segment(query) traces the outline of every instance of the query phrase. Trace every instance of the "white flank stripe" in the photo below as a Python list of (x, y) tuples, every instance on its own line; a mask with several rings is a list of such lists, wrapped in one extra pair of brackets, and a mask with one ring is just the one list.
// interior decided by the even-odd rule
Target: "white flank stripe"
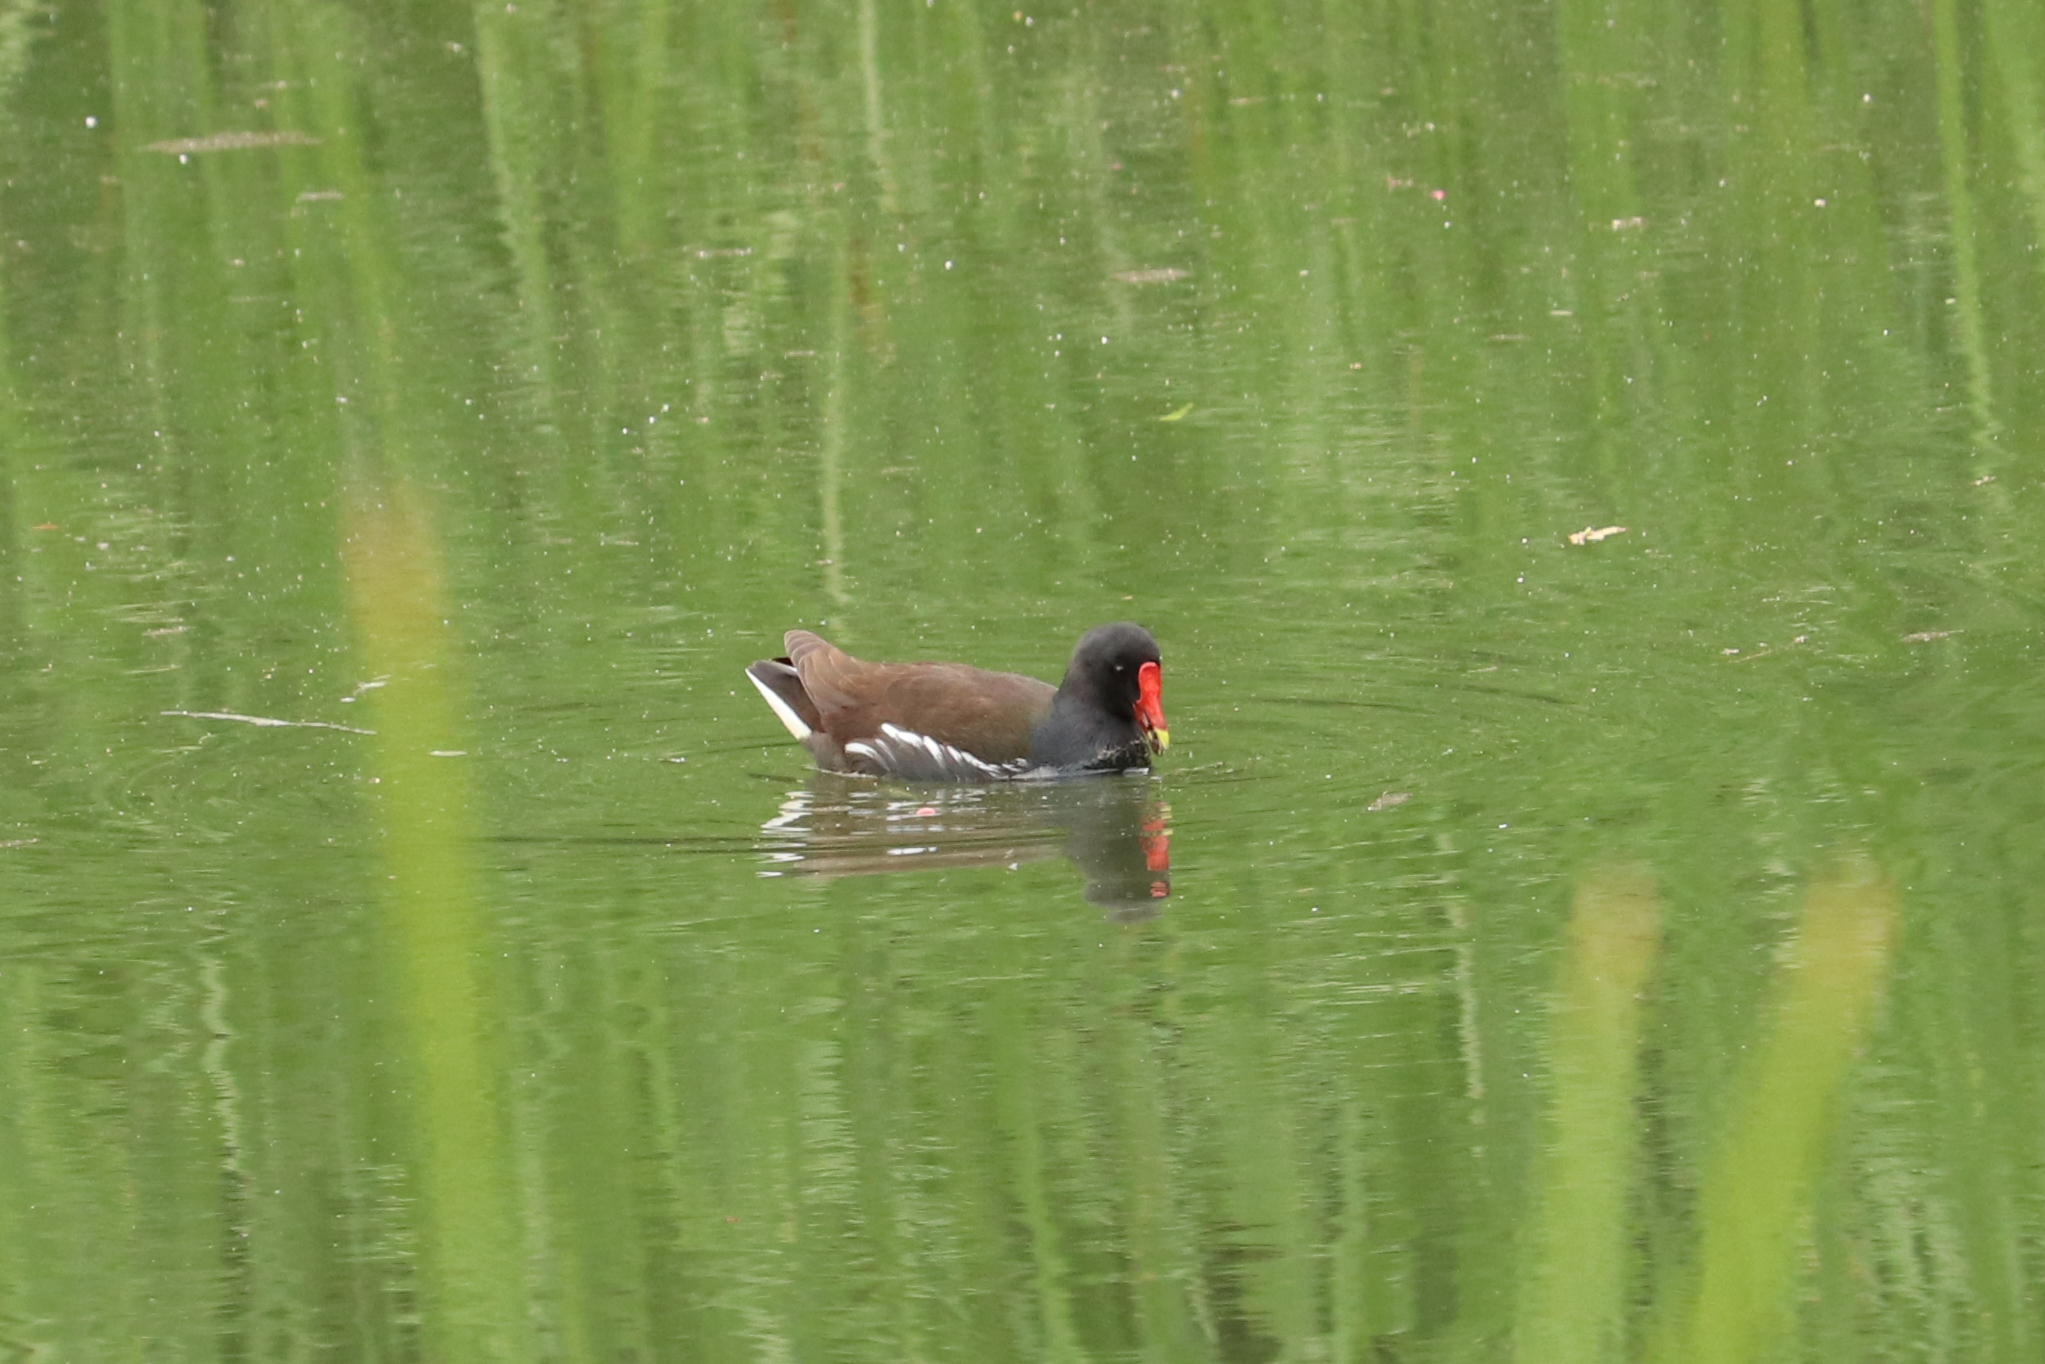
[(798, 740), (808, 739), (812, 732), (788, 703), (748, 670), (746, 675), (791, 735)]
[(882, 723), (880, 735), (868, 739), (847, 742), (844, 746), (845, 753), (871, 761), (889, 772), (922, 772), (925, 759), (936, 764), (936, 776), (963, 779), (975, 776), (997, 779), (1018, 777), (1032, 770), (1026, 758), (1001, 765), (991, 763), (967, 751), (891, 723)]
[(931, 737), (890, 724), (883, 724), (883, 733), (892, 742), (905, 748), (920, 748), (942, 766), (993, 776), (1001, 776), (1019, 768), (1013, 769), (992, 764), (963, 749), (940, 742)]

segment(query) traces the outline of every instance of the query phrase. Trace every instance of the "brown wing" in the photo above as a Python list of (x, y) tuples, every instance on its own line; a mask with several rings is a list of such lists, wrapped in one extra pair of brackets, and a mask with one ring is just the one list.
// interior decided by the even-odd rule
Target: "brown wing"
[(1030, 757), (1030, 729), (1048, 707), (1056, 689), (1042, 681), (1016, 674), (986, 671), (955, 663), (873, 663), (856, 660), (809, 631), (789, 631), (784, 644), (827, 733), (840, 744), (874, 738), (886, 724), (924, 736), (993, 764), (1019, 762)]
[(884, 686), (881, 668), (854, 658), (807, 630), (790, 630), (784, 637), (784, 648), (820, 718), (819, 727), (836, 741), (863, 736), (879, 723), (863, 727), (862, 718)]

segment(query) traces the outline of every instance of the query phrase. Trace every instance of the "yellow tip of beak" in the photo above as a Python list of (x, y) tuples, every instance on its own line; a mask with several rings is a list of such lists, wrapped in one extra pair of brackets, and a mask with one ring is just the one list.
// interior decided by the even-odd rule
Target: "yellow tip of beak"
[(1157, 751), (1162, 752), (1169, 748), (1169, 735), (1168, 730), (1161, 728), (1150, 731)]

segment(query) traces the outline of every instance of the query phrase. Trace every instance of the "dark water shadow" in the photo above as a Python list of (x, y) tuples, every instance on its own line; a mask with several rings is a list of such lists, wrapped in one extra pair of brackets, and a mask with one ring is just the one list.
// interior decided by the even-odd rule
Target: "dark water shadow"
[(911, 788), (816, 772), (805, 787), (789, 792), (778, 813), (762, 825), (760, 847), (769, 863), (766, 875), (846, 876), (887, 874), (966, 867), (999, 867), (1063, 855), (1081, 873), (1084, 898), (1122, 922), (1152, 917), (1169, 893), (1169, 809), (1153, 780), (1140, 776), (998, 786)]

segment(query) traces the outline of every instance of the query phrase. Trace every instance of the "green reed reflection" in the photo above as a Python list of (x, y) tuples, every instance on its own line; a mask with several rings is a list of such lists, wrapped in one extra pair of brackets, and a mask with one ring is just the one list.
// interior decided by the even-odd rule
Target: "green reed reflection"
[(1514, 1331), (1515, 1358), (1527, 1361), (1591, 1361), (1623, 1358), (1627, 1319), (1627, 1193), (1638, 1172), (1638, 1068), (1640, 999), (1660, 952), (1661, 908), (1653, 880), (1636, 868), (1588, 872), (1578, 883), (1547, 1051), (1554, 1089)]
[(500, 1038), (490, 940), (481, 918), (465, 757), (457, 662), (447, 644), (445, 594), (437, 546), (421, 500), (408, 485), (365, 482), (349, 490), (341, 520), (341, 563), (365, 664), (379, 684), (373, 712), (377, 728), (371, 781), (387, 881), (384, 888), (389, 954), (410, 1081), (407, 1091), (417, 1128), (430, 1346), (437, 1359), (527, 1358), (516, 1214), (503, 1123)]
[(1768, 1357), (1789, 1324), (1801, 1232), (1810, 1217), (1823, 1154), (1850, 1064), (1866, 1037), (1888, 970), (1900, 909), (1897, 887), (1864, 862), (1848, 862), (1823, 875), (1806, 895), (1798, 935), (1778, 971), (1766, 1030), (1749, 1052), (1727, 1097), (1725, 1126), (1703, 1171), (1693, 1288), (1668, 1305), (1652, 1341), (1653, 1358), (1690, 1361), (1741, 1361)]

